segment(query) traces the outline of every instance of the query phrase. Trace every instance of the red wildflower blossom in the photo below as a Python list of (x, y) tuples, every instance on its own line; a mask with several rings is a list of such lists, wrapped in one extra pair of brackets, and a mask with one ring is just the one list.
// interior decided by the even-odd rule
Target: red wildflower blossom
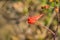
[(40, 18), (45, 14), (43, 14), (39, 15), (30, 17), (28, 17), (28, 22), (29, 24), (33, 24)]
[(43, 6), (47, 9), (51, 6), (48, 5)]

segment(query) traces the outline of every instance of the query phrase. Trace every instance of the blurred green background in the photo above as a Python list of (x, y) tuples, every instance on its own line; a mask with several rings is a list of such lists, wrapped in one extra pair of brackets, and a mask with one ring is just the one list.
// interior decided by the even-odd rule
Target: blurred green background
[[(0, 40), (54, 40), (55, 37), (55, 40), (60, 40), (60, 26), (59, 24), (60, 20), (59, 22), (60, 18), (59, 9), (59, 3), (60, 5), (59, 0), (7, 0), (9, 1), (5, 0), (1, 0), (3, 1), (0, 1)], [(42, 16), (41, 18), (42, 19), (40, 19), (34, 24), (29, 24), (27, 19), (28, 19), (29, 16), (40, 15), (40, 14), (44, 14), (43, 18)], [(42, 27), (43, 26), (47, 27), (48, 28), (55, 33), (57, 34), (55, 35), (54, 35), (49, 31), (46, 29)], [(42, 25), (42, 26), (39, 26), (38, 22), (39, 23)]]

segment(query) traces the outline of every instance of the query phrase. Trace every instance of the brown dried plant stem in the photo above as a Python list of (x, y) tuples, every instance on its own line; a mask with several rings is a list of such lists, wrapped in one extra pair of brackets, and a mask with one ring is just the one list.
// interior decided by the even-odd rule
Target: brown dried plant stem
[[(55, 16), (56, 16), (57, 13), (54, 11), (52, 15), (48, 24), (47, 23), (47, 27), (49, 27), (53, 21)], [(56, 32), (53, 33), (55, 33), (54, 38), (54, 40), (56, 40)]]
[(39, 22), (39, 26), (45, 28), (46, 29), (54, 35), (56, 34), (46, 26), (42, 26)]
[(60, 21), (59, 18), (60, 18), (59, 15), (60, 15), (58, 11), (56, 14), (57, 18), (57, 28), (56, 28), (54, 40), (56, 40), (56, 37), (58, 29), (59, 21)]
[(50, 29), (49, 28), (49, 27), (51, 24), (53, 20), (56, 15), (56, 13), (54, 11), (50, 19), (50, 20), (47, 25), (48, 26), (44, 26), (39, 23), (38, 23), (40, 27), (42, 27), (46, 29), (47, 29), (47, 31), (51, 32), (54, 36), (54, 40), (55, 40), (56, 36), (56, 33), (54, 32)]

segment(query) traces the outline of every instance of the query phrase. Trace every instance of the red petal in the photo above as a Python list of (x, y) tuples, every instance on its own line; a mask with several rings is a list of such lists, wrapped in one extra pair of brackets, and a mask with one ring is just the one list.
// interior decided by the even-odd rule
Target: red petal
[(31, 17), (28, 18), (28, 22), (29, 24), (33, 24), (40, 18), (45, 14), (40, 14), (42, 15), (39, 15)]

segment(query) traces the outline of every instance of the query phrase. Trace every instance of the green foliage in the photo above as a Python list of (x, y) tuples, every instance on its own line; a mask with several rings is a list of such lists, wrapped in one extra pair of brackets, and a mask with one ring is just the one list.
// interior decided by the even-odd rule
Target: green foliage
[(27, 14), (28, 12), (28, 8), (26, 7), (25, 6), (23, 10), (24, 14)]
[(46, 2), (48, 1), (44, 0), (39, 0), (41, 1), (41, 5), (44, 5), (42, 6), (46, 5)]

